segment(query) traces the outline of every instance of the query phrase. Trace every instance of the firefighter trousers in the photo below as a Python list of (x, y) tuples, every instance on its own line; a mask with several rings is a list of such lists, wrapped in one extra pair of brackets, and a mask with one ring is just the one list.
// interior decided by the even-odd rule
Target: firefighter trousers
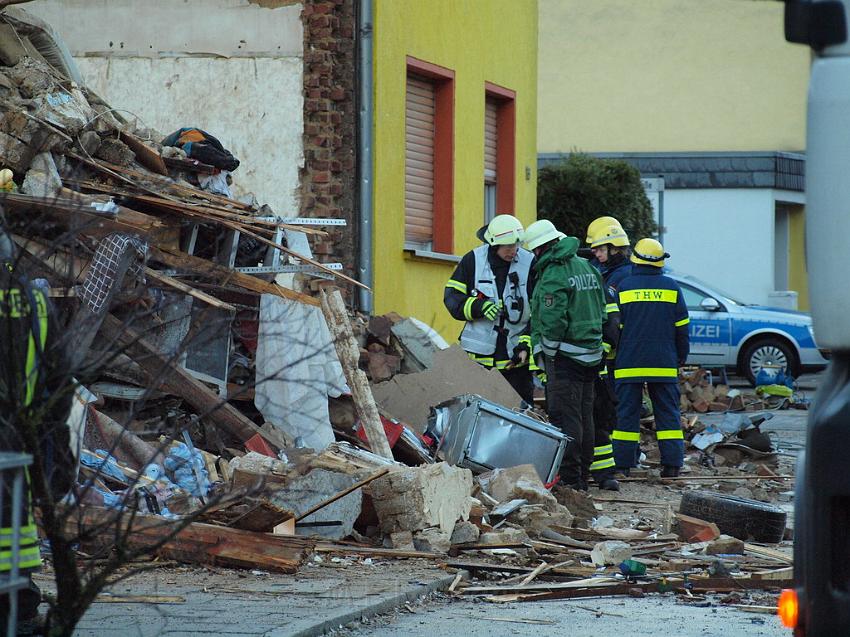
[[(680, 397), (678, 383), (652, 383), (646, 383), (654, 414), (656, 435), (663, 466), (682, 467), (684, 458), (684, 443), (680, 420)], [(617, 403), (617, 425), (612, 434), (612, 441), (615, 461), (617, 469), (626, 469), (637, 466), (640, 452), (640, 416), (644, 383), (616, 381)]]

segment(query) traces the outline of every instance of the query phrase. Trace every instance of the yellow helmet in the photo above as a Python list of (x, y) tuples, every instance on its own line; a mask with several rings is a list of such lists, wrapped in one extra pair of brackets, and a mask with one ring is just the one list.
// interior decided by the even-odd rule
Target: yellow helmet
[(590, 223), (587, 229), (586, 243), (591, 244), (595, 236), (598, 235), (601, 229), (612, 225), (621, 226), (620, 222), (615, 218), (610, 216), (602, 216), (595, 219)]
[(632, 252), (631, 261), (636, 264), (663, 267), (665, 263), (665, 259), (671, 256), (664, 251), (662, 244), (657, 240), (649, 238), (645, 238), (638, 241)]
[(538, 220), (530, 225), (525, 233), (524, 244), (527, 250), (532, 250), (553, 240), (559, 240), (567, 236), (563, 233), (558, 231), (552, 222), (548, 220)]
[(479, 237), (484, 241), (490, 245), (512, 245), (523, 241), (524, 232), (522, 224), (514, 215), (503, 214), (495, 216), (483, 230), (483, 232), (479, 231)]
[(619, 224), (602, 227), (589, 243), (592, 248), (608, 244), (619, 247), (625, 247), (629, 245), (629, 239), (624, 229)]

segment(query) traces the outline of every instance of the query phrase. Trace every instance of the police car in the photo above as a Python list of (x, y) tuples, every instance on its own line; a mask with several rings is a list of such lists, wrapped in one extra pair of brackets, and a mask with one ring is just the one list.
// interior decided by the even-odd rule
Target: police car
[(679, 282), (689, 313), (690, 354), (687, 363), (709, 367), (724, 367), (746, 376), (754, 385), (756, 375), (764, 366), (785, 368), (795, 378), (802, 372), (819, 371), (827, 366), (826, 351), (818, 349), (814, 336), (811, 317), (806, 313), (765, 306), (750, 305), (734, 299), (691, 276), (669, 271), (665, 273)]

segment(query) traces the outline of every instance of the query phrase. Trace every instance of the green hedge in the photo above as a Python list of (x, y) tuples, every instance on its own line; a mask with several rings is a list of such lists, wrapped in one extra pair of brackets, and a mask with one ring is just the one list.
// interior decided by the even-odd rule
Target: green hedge
[(573, 153), (563, 162), (546, 166), (538, 172), (538, 218), (551, 220), (559, 230), (576, 237), (584, 244), (587, 226), (595, 218), (606, 215), (616, 217), (628, 233), (632, 246), (641, 238), (654, 236), (657, 229), (653, 217), (652, 207), (641, 184), (639, 171), (622, 160), (600, 159), (582, 153)]

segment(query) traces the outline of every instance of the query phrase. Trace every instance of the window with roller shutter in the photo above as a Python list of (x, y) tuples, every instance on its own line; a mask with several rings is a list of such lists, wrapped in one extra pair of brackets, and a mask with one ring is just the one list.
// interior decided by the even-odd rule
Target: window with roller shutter
[(498, 103), (488, 96), (485, 102), (484, 158), (484, 222), (489, 223), (496, 214), (497, 186), (497, 164), (498, 130), (497, 121)]
[(454, 71), (411, 57), (407, 57), (407, 82), (405, 102), (405, 171), (405, 247), (451, 254), (453, 249), (454, 75)]
[(433, 239), (434, 187), (434, 149), (435, 89), (433, 81), (410, 74), (407, 81), (405, 142), (405, 209), (406, 213), (405, 234), (405, 243), (424, 245), (431, 244)]
[(516, 124), (515, 117), (516, 109), (515, 104), (516, 92), (486, 81), (485, 86), (484, 174), (484, 206), (485, 222), (498, 214), (515, 214), (515, 175), (516, 169), (515, 146)]

